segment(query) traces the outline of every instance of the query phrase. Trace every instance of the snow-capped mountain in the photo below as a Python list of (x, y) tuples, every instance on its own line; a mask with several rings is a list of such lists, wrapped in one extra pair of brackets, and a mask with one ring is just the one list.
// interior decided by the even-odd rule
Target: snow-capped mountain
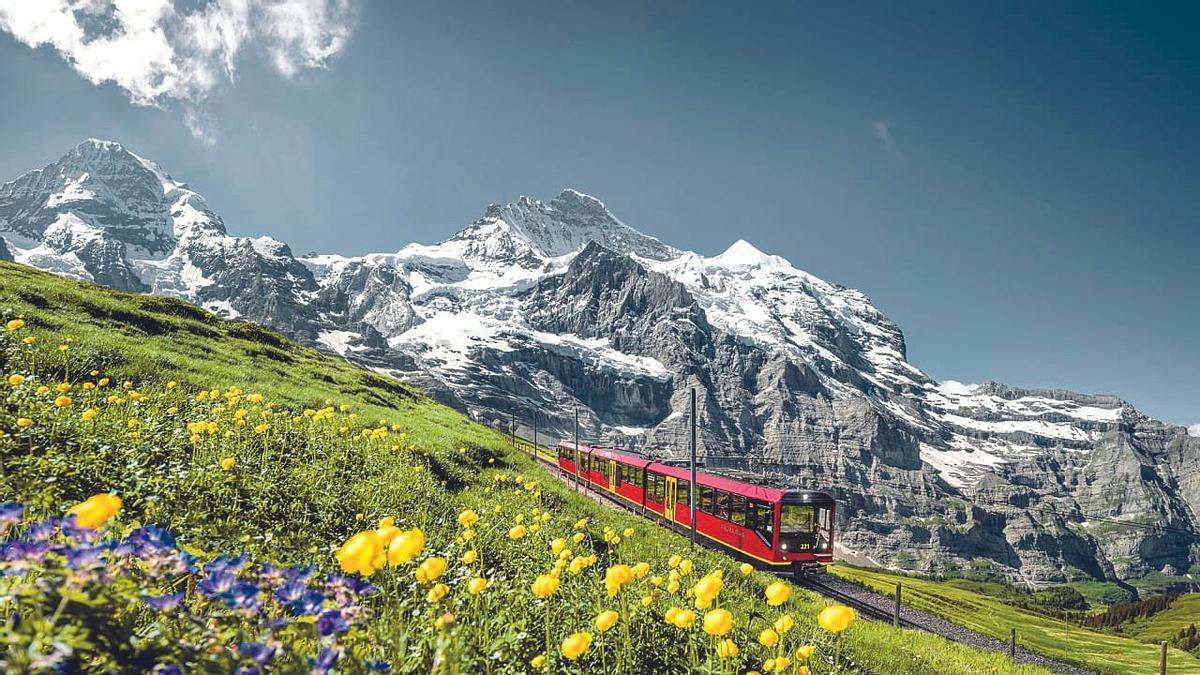
[(1154, 570), (1183, 571), (1200, 560), (1200, 540), (1177, 532), (1200, 527), (1200, 431), (1156, 422), (1115, 397), (935, 381), (906, 360), (903, 332), (860, 292), (830, 284), (740, 240), (711, 258), (670, 246), (623, 223), (597, 199), (569, 189), (547, 202), (528, 198), (487, 208), (481, 218), (443, 242), (357, 257), (294, 254), (273, 238), (231, 237), (203, 198), (150, 162), (109, 141), (88, 140), (56, 162), (0, 187), (0, 257), (122, 289), (181, 297), (222, 315), (252, 320), (408, 381), (485, 422), (503, 423), (513, 414), (526, 430), (536, 424), (543, 435), (568, 435), (578, 409), (583, 437), (669, 457), (686, 453), (688, 391), (696, 387), (702, 411), (700, 451), (709, 467), (753, 473), (775, 482), (828, 489), (843, 499), (842, 555), (924, 570), (982, 559), (1034, 583), (1079, 576), (1122, 578)]

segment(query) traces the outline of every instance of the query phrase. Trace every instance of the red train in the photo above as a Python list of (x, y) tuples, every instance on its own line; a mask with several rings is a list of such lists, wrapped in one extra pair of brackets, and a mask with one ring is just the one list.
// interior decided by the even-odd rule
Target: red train
[[(835, 500), (824, 492), (778, 490), (697, 472), (697, 533), (714, 541), (762, 567), (779, 568), (791, 567), (798, 573), (832, 561)], [(687, 469), (609, 450), (564, 442), (558, 446), (557, 460), (560, 468), (646, 515), (662, 520), (679, 529), (690, 530), (690, 477)]]

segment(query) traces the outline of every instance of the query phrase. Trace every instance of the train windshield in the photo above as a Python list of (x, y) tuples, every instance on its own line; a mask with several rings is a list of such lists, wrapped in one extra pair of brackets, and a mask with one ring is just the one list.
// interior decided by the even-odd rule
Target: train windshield
[(794, 553), (814, 551), (819, 552), (828, 552), (831, 544), (831, 510), (825, 506), (813, 504), (786, 504), (782, 505), (780, 517), (780, 546), (783, 551)]

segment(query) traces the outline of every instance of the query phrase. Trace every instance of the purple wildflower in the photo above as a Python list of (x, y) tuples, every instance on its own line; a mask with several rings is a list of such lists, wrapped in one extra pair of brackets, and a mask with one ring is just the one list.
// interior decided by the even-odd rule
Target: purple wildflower
[(172, 551), (177, 548), (175, 539), (170, 532), (160, 527), (148, 525), (136, 529), (128, 535), (125, 541), (134, 547), (134, 552), (140, 557), (144, 557), (149, 553), (155, 552)]
[(250, 659), (260, 666), (266, 665), (275, 657), (276, 648), (270, 645), (262, 643), (257, 643), (241, 642), (238, 648), (238, 652), (241, 657)]
[(184, 598), (184, 592), (177, 592), (154, 596), (142, 596), (143, 602), (154, 609), (160, 612), (170, 612), (180, 605)]
[(238, 581), (232, 585), (228, 592), (222, 595), (222, 598), (231, 609), (253, 610), (257, 610), (260, 605), (259, 597), (260, 589), (256, 584), (246, 581)]
[(313, 667), (313, 675), (327, 675), (341, 656), (341, 650), (336, 648), (323, 648), (315, 659), (309, 658), (310, 663)]
[(309, 588), (299, 581), (290, 581), (275, 591), (275, 596), (290, 611), (297, 616), (312, 615), (317, 615), (323, 607), (326, 599), (324, 595), (317, 591)]
[(335, 609), (331, 609), (322, 613), (319, 617), (317, 623), (317, 628), (320, 635), (324, 636), (328, 636), (332, 634), (340, 634), (349, 630), (349, 625), (343, 617), (341, 613)]
[[(59, 519), (51, 517), (35, 523), (29, 526), (24, 534), (24, 538), (31, 541), (40, 542), (47, 540), (54, 536), (58, 529), (60, 524)], [(75, 516), (71, 516), (72, 522)]]
[(391, 669), (391, 664), (380, 659), (373, 659), (365, 662), (364, 664), (368, 671), (375, 672), (389, 672)]
[(0, 533), (12, 525), (19, 524), (22, 519), (25, 507), (18, 502), (8, 501), (0, 504)]
[(75, 570), (94, 568), (103, 564), (101, 560), (108, 547), (101, 545), (82, 544), (74, 547), (66, 547), (62, 552), (66, 559), (67, 568)]
[(210, 574), (224, 572), (236, 572), (241, 570), (248, 560), (248, 556), (244, 553), (237, 556), (224, 555), (217, 558), (204, 565), (204, 571)]
[(197, 589), (201, 594), (211, 597), (220, 596), (228, 592), (232, 587), (237, 578), (232, 572), (222, 570), (206, 574), (199, 582)]

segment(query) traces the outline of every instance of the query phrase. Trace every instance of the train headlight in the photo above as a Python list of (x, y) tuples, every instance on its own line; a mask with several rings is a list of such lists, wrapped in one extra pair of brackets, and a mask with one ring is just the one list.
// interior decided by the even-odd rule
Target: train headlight
[(787, 549), (788, 551), (788, 545), (785, 543), (786, 544), (782, 544), (782, 549), (786, 551)]

